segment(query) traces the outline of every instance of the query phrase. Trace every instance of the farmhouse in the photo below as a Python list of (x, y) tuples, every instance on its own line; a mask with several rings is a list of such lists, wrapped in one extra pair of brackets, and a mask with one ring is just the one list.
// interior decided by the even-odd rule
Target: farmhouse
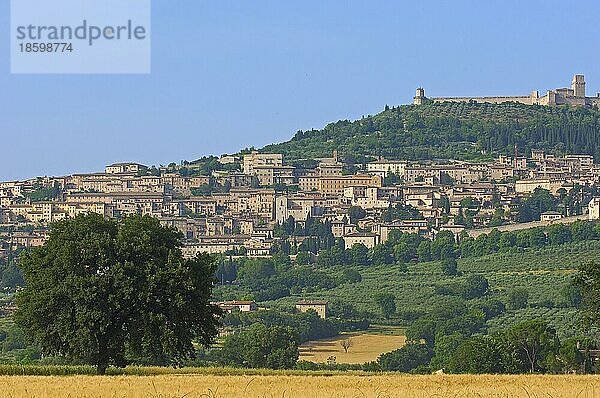
[(257, 311), (258, 308), (256, 303), (253, 301), (226, 301), (222, 302), (217, 302), (211, 303), (220, 307), (224, 312), (231, 313), (234, 311), (247, 312)]
[(325, 319), (327, 315), (328, 303), (327, 301), (319, 300), (305, 300), (299, 301), (296, 305), (296, 309), (301, 312), (305, 313), (309, 310), (314, 310), (321, 318)]

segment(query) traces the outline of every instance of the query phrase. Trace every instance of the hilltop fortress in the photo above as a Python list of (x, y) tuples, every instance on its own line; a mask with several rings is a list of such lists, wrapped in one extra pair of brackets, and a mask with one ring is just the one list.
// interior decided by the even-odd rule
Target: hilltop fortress
[(600, 92), (594, 97), (586, 97), (585, 92), (585, 82), (584, 75), (574, 75), (571, 84), (571, 88), (558, 88), (553, 90), (549, 90), (544, 96), (540, 96), (537, 90), (526, 96), (497, 96), (475, 97), (442, 97), (426, 98), (424, 89), (420, 87), (416, 89), (416, 94), (412, 104), (419, 105), (430, 102), (468, 102), (472, 101), (480, 103), (497, 103), (515, 102), (530, 105), (541, 105), (552, 106), (557, 105), (586, 106), (590, 107), (596, 105), (600, 105)]

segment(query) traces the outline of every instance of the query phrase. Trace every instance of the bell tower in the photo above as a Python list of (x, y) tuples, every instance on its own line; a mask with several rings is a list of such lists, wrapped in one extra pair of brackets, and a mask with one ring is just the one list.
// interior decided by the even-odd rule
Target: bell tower
[(416, 105), (422, 105), (425, 101), (426, 99), (424, 89), (421, 87), (420, 87), (416, 89), (416, 94), (414, 98), (413, 99), (413, 104)]
[(575, 97), (585, 97), (585, 84), (584, 75), (574, 75), (571, 86)]

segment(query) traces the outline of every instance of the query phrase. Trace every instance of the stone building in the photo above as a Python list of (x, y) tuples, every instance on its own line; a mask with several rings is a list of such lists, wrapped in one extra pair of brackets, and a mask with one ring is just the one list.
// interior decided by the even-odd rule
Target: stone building
[(251, 175), (255, 175), (255, 168), (260, 166), (264, 166), (279, 167), (283, 166), (283, 154), (265, 154), (254, 151), (251, 153), (243, 156), (242, 170), (244, 174)]
[(316, 312), (320, 317), (324, 319), (327, 317), (328, 303), (327, 301), (319, 300), (303, 300), (296, 303), (296, 309), (301, 312), (307, 312), (308, 310), (312, 310)]
[(494, 96), (472, 97), (434, 97), (430, 98), (426, 97), (424, 89), (420, 87), (416, 89), (416, 94), (413, 100), (413, 105), (421, 105), (430, 102), (466, 102), (489, 103), (499, 104), (500, 103), (515, 102), (528, 105), (541, 105), (552, 106), (559, 105), (582, 106), (590, 106), (600, 105), (600, 93), (593, 97), (586, 97), (584, 75), (577, 74), (573, 76), (570, 88), (558, 88), (553, 90), (549, 90), (544, 96), (540, 96), (538, 91), (532, 91), (530, 95), (514, 96)]

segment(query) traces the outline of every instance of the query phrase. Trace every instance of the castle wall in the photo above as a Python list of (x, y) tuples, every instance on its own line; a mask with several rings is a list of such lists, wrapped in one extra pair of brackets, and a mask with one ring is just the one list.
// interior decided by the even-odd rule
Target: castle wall
[(587, 105), (586, 104), (586, 98), (582, 97), (566, 96), (568, 97), (565, 97), (557, 98), (556, 104), (559, 105), (583, 106)]
[(424, 89), (420, 87), (416, 90), (416, 94), (413, 100), (413, 104), (420, 105), (430, 102), (438, 103), (445, 102), (451, 102), (466, 103), (471, 102), (497, 104), (512, 102), (528, 105), (545, 105), (549, 106), (558, 105), (583, 106), (600, 106), (600, 93), (595, 97), (585, 97), (585, 80), (583, 75), (575, 75), (573, 78), (571, 88), (560, 88), (548, 91), (544, 96), (540, 97), (538, 91), (533, 91), (529, 96), (496, 96), (474, 97), (442, 97), (426, 98)]
[(440, 97), (430, 98), (434, 102), (461, 102), (461, 103), (473, 101), (479, 103), (491, 103), (496, 104), (508, 102), (515, 102), (530, 105), (538, 103), (538, 99), (530, 96), (492, 96), (488, 97)]
[(586, 97), (586, 101), (587, 105), (592, 106), (596, 106), (600, 107), (600, 97)]
[(436, 103), (447, 102), (453, 102), (466, 103), (472, 101), (479, 103), (486, 103), (497, 104), (510, 102), (514, 102), (529, 105), (544, 105), (548, 106), (557, 105), (584, 106), (592, 106), (596, 105), (600, 107), (600, 97), (582, 97), (566, 96), (560, 95), (553, 91), (549, 91), (547, 94), (539, 98), (528, 96), (515, 96), (493, 97), (440, 97), (430, 98), (429, 100)]

